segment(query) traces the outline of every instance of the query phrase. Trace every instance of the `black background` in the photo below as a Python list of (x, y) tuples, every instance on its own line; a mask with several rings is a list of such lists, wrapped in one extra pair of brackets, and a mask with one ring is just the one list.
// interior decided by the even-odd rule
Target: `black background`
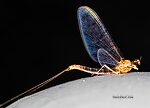
[[(0, 2), (0, 12), (1, 17), (0, 26), (0, 47), (1, 56), (0, 60), (1, 64), (0, 73), (0, 99), (1, 103), (22, 92), (34, 86), (58, 73), (66, 68), (72, 64), (79, 64), (94, 67), (99, 67), (99, 64), (95, 63), (88, 55), (85, 49), (80, 36), (77, 19), (77, 9), (79, 6), (86, 5), (94, 9), (101, 18), (105, 26), (126, 58), (131, 60), (142, 57), (141, 65), (139, 71), (143, 71), (145, 72), (150, 71), (149, 65), (150, 57), (150, 49), (149, 45), (150, 35), (150, 15), (149, 17), (150, 11), (149, 3), (143, 1), (141, 2), (130, 2), (130, 0), (110, 1), (112, 0), (88, 0), (84, 1), (72, 0), (68, 0), (44, 1), (46, 0), (37, 1), (27, 0), (23, 2), (17, 2), (13, 1), (9, 2), (5, 0)], [(61, 76), (53, 81), (42, 89), (49, 87), (72, 80), (90, 76), (89, 74), (78, 71), (71, 71)]]

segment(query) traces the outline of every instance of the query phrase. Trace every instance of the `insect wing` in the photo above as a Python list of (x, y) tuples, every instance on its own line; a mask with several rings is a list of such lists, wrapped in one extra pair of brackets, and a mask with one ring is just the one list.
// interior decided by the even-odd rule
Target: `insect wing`
[(101, 66), (106, 65), (110, 67), (113, 67), (117, 65), (118, 63), (118, 62), (115, 58), (111, 56), (112, 55), (108, 53), (105, 49), (101, 48), (100, 48), (97, 53), (97, 57), (99, 62)]
[(106, 30), (100, 19), (96, 13), (90, 8), (86, 6), (81, 6), (83, 7), (79, 7), (78, 12), (78, 21), (81, 34), (82, 39), (86, 49), (91, 58), (95, 61), (98, 62), (97, 51), (101, 48), (105, 49), (115, 60), (120, 61), (122, 57), (121, 57), (119, 49), (117, 47), (113, 41), (110, 37), (109, 33)]

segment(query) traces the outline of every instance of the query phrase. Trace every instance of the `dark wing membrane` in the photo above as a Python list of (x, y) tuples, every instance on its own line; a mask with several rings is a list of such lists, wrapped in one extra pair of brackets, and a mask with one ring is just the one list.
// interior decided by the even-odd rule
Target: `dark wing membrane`
[(110, 37), (109, 33), (106, 30), (100, 19), (96, 13), (90, 8), (86, 6), (81, 6), (83, 7), (79, 7), (78, 12), (78, 21), (81, 34), (81, 36), (83, 40), (83, 42), (87, 51), (90, 56), (94, 61), (98, 62), (97, 53), (98, 49), (102, 48), (104, 49), (112, 56), (118, 61), (120, 61), (122, 57), (120, 56), (120, 52), (119, 50), (113, 41)]
[(108, 53), (105, 49), (101, 48), (100, 48), (97, 53), (97, 57), (99, 62), (101, 66), (106, 65), (110, 67), (113, 67), (117, 65), (118, 63), (118, 62), (115, 58), (111, 56), (112, 55)]

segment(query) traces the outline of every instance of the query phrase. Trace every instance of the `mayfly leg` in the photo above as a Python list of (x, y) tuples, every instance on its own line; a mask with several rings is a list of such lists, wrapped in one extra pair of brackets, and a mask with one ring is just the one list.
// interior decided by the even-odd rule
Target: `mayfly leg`
[(107, 65), (103, 65), (99, 70), (98, 72), (101, 73), (101, 72), (105, 67), (107, 69), (114, 74), (119, 74), (119, 73), (113, 70), (108, 66)]

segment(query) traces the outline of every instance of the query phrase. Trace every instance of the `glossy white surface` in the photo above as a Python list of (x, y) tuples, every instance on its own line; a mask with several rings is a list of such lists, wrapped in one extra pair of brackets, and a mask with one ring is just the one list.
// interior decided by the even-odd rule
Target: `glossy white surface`
[(69, 82), (50, 88), (23, 98), (19, 100), (7, 107), (8, 108), (98, 108), (102, 107), (109, 108), (140, 108), (144, 107), (145, 108), (149, 108), (150, 106), (150, 72), (132, 72), (134, 73), (130, 73), (123, 75), (113, 75), (97, 76), (86, 78), (81, 79)]

